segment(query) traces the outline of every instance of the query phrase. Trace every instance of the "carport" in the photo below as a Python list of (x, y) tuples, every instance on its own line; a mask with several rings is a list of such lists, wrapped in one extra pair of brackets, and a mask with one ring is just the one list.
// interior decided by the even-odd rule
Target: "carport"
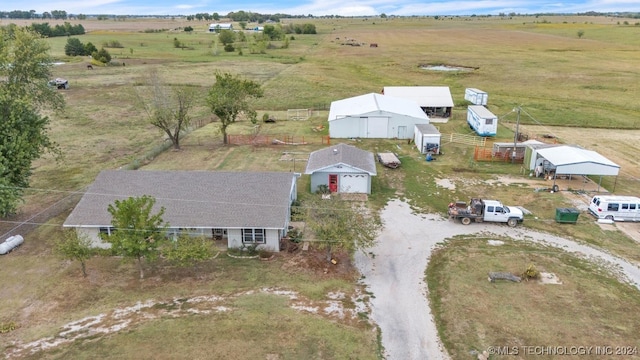
[(558, 175), (567, 175), (570, 177), (573, 175), (594, 176), (592, 175), (601, 176), (598, 185), (598, 192), (600, 188), (602, 176), (617, 176), (619, 173), (620, 166), (600, 154), (596, 152), (573, 146), (566, 146), (561, 146), (551, 147), (537, 150), (537, 157), (536, 164), (541, 159), (547, 161), (553, 173), (553, 178), (554, 182), (553, 189), (557, 191), (556, 179)]

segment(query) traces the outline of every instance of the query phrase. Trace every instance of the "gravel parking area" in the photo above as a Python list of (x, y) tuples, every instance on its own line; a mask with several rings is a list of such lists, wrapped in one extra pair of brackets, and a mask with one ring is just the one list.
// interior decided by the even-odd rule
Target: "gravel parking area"
[(387, 204), (381, 215), (385, 226), (378, 238), (377, 244), (366, 253), (357, 252), (355, 257), (356, 265), (363, 276), (363, 283), (373, 295), (370, 301), (372, 318), (382, 330), (382, 344), (385, 349), (385, 355), (388, 360), (431, 359), (450, 359), (439, 340), (428, 301), (426, 283), (424, 282), (425, 272), (431, 252), (435, 245), (452, 236), (477, 233), (502, 235), (521, 240), (525, 239), (551, 245), (587, 258), (603, 261), (620, 269), (620, 278), (633, 284), (640, 289), (640, 268), (624, 260), (585, 245), (578, 244), (569, 240), (520, 228), (512, 228), (499, 224), (473, 224), (465, 226), (436, 215), (417, 214), (413, 212), (408, 204), (399, 200), (394, 200)]

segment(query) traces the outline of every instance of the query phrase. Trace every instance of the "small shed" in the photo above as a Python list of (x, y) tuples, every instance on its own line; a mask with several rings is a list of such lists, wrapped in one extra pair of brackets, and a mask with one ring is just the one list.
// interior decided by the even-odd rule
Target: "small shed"
[(488, 102), (488, 94), (485, 92), (481, 90), (474, 88), (466, 88), (465, 91), (464, 99), (470, 102), (475, 105), (481, 105), (486, 106)]
[(435, 126), (431, 124), (419, 124), (415, 125), (414, 134), (414, 142), (418, 150), (423, 154), (431, 153), (436, 155), (440, 153), (441, 138), (441, 134)]
[(377, 175), (375, 161), (373, 153), (363, 150), (351, 145), (342, 143), (333, 146), (312, 152), (309, 156), (305, 173), (311, 176), (311, 186), (310, 190), (315, 193), (320, 185), (326, 185), (332, 193), (371, 193), (371, 177)]
[[(494, 142), (492, 149), (492, 156), (496, 157), (495, 156), (503, 158), (512, 158), (521, 159), (525, 158), (525, 153), (528, 145), (538, 145), (545, 144), (537, 140), (528, 140), (523, 142)], [(515, 155), (514, 152), (514, 147), (515, 149)]]
[(478, 135), (483, 136), (497, 136), (497, 129), (498, 117), (495, 115), (485, 107), (480, 105), (469, 105), (467, 113), (467, 121), (471, 129), (473, 129)]

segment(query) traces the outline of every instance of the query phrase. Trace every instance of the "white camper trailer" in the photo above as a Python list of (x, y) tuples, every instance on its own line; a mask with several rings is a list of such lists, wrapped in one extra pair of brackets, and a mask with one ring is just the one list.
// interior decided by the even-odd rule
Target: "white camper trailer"
[(476, 105), (469, 105), (468, 108), (467, 117), (467, 121), (469, 125), (478, 135), (487, 137), (490, 136), (495, 136), (497, 133), (497, 124), (498, 120), (497, 116), (492, 113), (486, 108), (484, 106)]
[(465, 90), (465, 94), (464, 99), (470, 102), (475, 105), (482, 105), (486, 106), (488, 102), (488, 94), (485, 92), (481, 90), (474, 88), (466, 88)]

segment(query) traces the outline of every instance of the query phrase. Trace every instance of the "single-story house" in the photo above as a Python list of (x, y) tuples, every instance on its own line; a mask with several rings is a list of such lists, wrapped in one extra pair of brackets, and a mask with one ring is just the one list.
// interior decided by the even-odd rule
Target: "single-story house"
[(421, 154), (426, 154), (429, 152), (433, 154), (440, 154), (441, 138), (441, 134), (435, 126), (431, 124), (421, 124), (415, 125), (414, 136), (414, 142), (417, 148)]
[(373, 153), (358, 148), (354, 146), (341, 143), (330, 147), (312, 152), (309, 157), (306, 168), (305, 173), (311, 176), (311, 192), (317, 192), (319, 185), (326, 185), (331, 192), (340, 193), (371, 193), (371, 177), (377, 175), (375, 160)]
[(329, 134), (331, 138), (386, 138), (409, 139), (413, 138), (413, 129), (416, 124), (429, 124), (429, 118), (414, 101), (373, 93), (367, 94), (336, 101), (331, 103), (328, 120), (329, 124)]
[(153, 212), (157, 212), (162, 207), (166, 208), (162, 219), (169, 225), (167, 236), (174, 236), (181, 232), (215, 238), (227, 239), (228, 247), (233, 248), (254, 244), (271, 251), (279, 251), (280, 239), (286, 235), (291, 215), (290, 206), (297, 197), (297, 174), (284, 172), (224, 172), (202, 171), (149, 171), (106, 170), (100, 172), (62, 226), (66, 228), (74, 228), (91, 239), (94, 246), (109, 248), (110, 244), (103, 242), (101, 236), (109, 236), (113, 230), (111, 223), (112, 217), (108, 210), (108, 206), (118, 200), (146, 195), (154, 197), (156, 201)]
[(209, 32), (213, 32), (217, 33), (221, 31), (222, 30), (233, 30), (233, 24), (229, 23), (213, 23), (209, 25)]
[(382, 91), (382, 94), (414, 101), (418, 104), (423, 111), (430, 117), (450, 118), (454, 102), (449, 87), (445, 86), (385, 86)]

